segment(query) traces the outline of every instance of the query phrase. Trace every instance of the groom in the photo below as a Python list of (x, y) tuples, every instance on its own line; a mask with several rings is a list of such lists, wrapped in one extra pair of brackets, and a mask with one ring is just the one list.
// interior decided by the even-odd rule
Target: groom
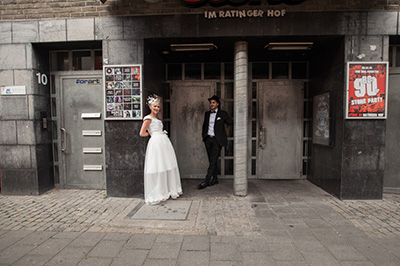
[(221, 148), (227, 144), (227, 138), (225, 130), (225, 124), (229, 125), (233, 125), (233, 121), (231, 117), (229, 117), (228, 113), (224, 111), (219, 109), (220, 104), (220, 100), (218, 96), (215, 95), (208, 99), (210, 106), (211, 110), (206, 112), (204, 118), (202, 129), (202, 137), (206, 147), (209, 163), (207, 174), (203, 182), (198, 185), (198, 189), (204, 189), (205, 187), (214, 185), (218, 183), (217, 173), (218, 169), (218, 159), (220, 155)]

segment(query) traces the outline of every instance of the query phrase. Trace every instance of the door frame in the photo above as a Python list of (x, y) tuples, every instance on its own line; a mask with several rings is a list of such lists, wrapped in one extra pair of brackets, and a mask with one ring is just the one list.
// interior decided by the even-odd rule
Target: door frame
[[(167, 81), (168, 87), (170, 90), (173, 86), (173, 84), (177, 84), (179, 86), (189, 86), (199, 84), (209, 84), (212, 88), (212, 92), (204, 98), (204, 105), (206, 106), (204, 110), (201, 114), (201, 119), (203, 119), (204, 113), (209, 110), (208, 98), (215, 94), (222, 94), (221, 98), (223, 103), (221, 109), (227, 111), (229, 115), (233, 118), (234, 113), (233, 110), (233, 99), (227, 96), (224, 90), (228, 90), (231, 86), (233, 90), (233, 83), (234, 82), (230, 80), (214, 79), (216, 80), (206, 79), (208, 80), (202, 79), (204, 80), (175, 80)], [(220, 172), (218, 174), (219, 178), (224, 179), (233, 179), (235, 175), (229, 173), (234, 170), (233, 169), (234, 156), (233, 152), (234, 138), (234, 133), (232, 128), (227, 127), (228, 132), (230, 129), (230, 134), (228, 134), (228, 142), (230, 142), (229, 151), (229, 155), (226, 146), (221, 149), (221, 154), (219, 158), (219, 168)], [(204, 151), (203, 151), (206, 157), (207, 166), (205, 166), (204, 171), (201, 175), (195, 175), (187, 176), (187, 178), (192, 179), (204, 179), (207, 170), (208, 164), (208, 160), (205, 148), (203, 144)], [(165, 121), (170, 124), (170, 128), (172, 129), (172, 125), (175, 121), (171, 121), (171, 117), (166, 117)], [(165, 99), (169, 105), (176, 105), (176, 103), (172, 102), (171, 99)], [(174, 143), (176, 137), (172, 133), (171, 141)], [(196, 136), (201, 139), (201, 130)], [(172, 93), (168, 93), (170, 98)], [(172, 112), (172, 108), (170, 107), (170, 112)], [(229, 104), (229, 107), (225, 106)], [(182, 178), (186, 178), (184, 175)]]

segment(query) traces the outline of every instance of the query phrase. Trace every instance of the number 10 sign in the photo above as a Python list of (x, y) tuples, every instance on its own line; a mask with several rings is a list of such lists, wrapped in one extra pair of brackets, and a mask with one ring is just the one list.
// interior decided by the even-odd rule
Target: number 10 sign
[(387, 108), (388, 70), (388, 66), (387, 62), (348, 62), (347, 69), (346, 118), (351, 119), (365, 118), (374, 119), (383, 119), (387, 118)]

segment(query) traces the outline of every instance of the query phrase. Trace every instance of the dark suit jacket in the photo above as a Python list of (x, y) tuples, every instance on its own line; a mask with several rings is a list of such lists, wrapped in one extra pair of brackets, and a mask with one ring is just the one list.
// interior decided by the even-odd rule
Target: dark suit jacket
[[(225, 128), (225, 124), (229, 125), (233, 125), (233, 118), (229, 117), (228, 113), (222, 110), (218, 109), (214, 126), (214, 130), (215, 136), (217, 141), (220, 146), (226, 146), (227, 142), (227, 138)], [(209, 120), (211, 112), (212, 111), (209, 111), (205, 113), (204, 120), (202, 128), (202, 136), (204, 142), (206, 140), (209, 124)]]

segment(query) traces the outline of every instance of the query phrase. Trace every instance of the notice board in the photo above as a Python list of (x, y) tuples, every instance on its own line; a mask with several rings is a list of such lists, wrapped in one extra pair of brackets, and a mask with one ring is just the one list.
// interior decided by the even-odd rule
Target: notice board
[(105, 119), (112, 120), (141, 120), (143, 116), (142, 95), (142, 65), (138, 64), (133, 65), (109, 65), (103, 66), (104, 91)]

